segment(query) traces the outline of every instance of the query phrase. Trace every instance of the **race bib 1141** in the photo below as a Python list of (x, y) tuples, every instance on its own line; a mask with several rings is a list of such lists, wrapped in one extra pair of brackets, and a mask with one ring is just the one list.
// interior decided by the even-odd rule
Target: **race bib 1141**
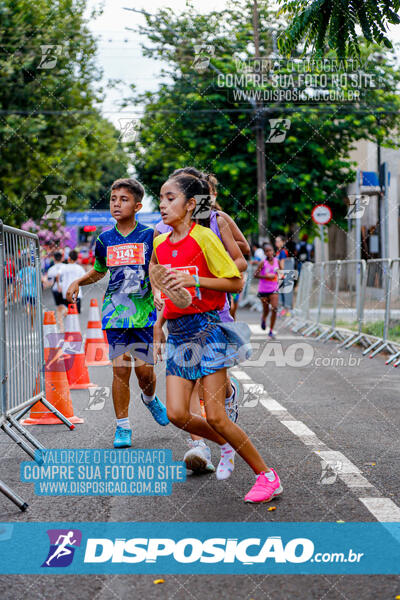
[(127, 243), (107, 247), (107, 266), (109, 267), (129, 265), (145, 265), (144, 244), (142, 243)]

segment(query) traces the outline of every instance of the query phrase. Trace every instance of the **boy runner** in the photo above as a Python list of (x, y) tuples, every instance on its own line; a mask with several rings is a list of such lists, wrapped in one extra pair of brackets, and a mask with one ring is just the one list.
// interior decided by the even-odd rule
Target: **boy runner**
[(111, 186), (110, 212), (117, 222), (113, 229), (101, 233), (97, 240), (95, 250), (96, 261), (93, 269), (71, 284), (66, 296), (71, 302), (79, 291), (79, 286), (98, 282), (110, 269), (110, 280), (105, 294), (102, 311), (102, 328), (106, 331), (113, 368), (113, 378), (112, 393), (117, 422), (114, 447), (131, 447), (132, 431), (128, 416), (130, 396), (129, 383), (131, 371), (131, 353), (135, 360), (135, 371), (141, 391), (142, 400), (158, 423), (164, 426), (169, 423), (165, 407), (155, 395), (156, 379), (153, 366), (153, 326), (156, 321), (156, 313), (148, 272), (153, 244), (153, 230), (137, 222), (135, 216), (142, 206), (141, 201), (144, 195), (144, 187), (134, 179), (118, 179)]

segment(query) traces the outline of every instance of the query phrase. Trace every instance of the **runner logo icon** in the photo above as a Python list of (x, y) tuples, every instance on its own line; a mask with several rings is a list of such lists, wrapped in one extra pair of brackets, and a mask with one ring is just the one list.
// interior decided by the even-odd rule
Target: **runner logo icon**
[(49, 551), (44, 563), (40, 566), (45, 567), (67, 567), (72, 563), (76, 547), (80, 546), (82, 538), (82, 533), (80, 530), (68, 529), (52, 529), (47, 531), (50, 542), (50, 546)]

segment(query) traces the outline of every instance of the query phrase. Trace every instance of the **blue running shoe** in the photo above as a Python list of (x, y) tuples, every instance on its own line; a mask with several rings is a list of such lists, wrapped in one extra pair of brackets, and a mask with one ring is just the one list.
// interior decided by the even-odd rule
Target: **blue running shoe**
[(230, 376), (232, 389), (233, 389), (233, 393), (231, 398), (225, 398), (225, 409), (228, 417), (233, 423), (237, 422), (239, 414), (238, 405), (238, 395), (239, 385), (236, 379)]
[(144, 402), (143, 398), (143, 394), (141, 394), (141, 398), (146, 407), (148, 408), (156, 422), (160, 425), (165, 426), (169, 424), (169, 420), (167, 416), (166, 408), (163, 403), (159, 400), (157, 396), (148, 404)]
[(131, 447), (132, 443), (132, 429), (127, 429), (117, 426), (116, 433), (115, 431), (114, 446), (116, 448), (124, 448)]

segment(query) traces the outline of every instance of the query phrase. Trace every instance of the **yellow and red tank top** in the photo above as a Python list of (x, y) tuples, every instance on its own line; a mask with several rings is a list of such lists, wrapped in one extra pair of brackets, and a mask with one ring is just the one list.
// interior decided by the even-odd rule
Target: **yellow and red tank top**
[[(158, 263), (170, 268), (182, 268), (191, 273), (196, 273), (199, 277), (218, 278), (226, 278), (241, 277), (240, 272), (231, 258), (226, 251), (221, 241), (209, 228), (194, 223), (187, 235), (181, 240), (175, 243), (170, 242), (170, 233), (161, 234), (154, 239), (154, 252)], [(169, 299), (165, 299), (164, 318), (173, 319), (188, 314), (202, 313), (214, 310), (221, 310), (224, 306), (226, 294), (223, 292), (201, 288), (201, 298), (196, 297), (193, 292), (193, 288), (188, 288), (194, 297), (191, 305), (184, 309), (177, 308)]]

